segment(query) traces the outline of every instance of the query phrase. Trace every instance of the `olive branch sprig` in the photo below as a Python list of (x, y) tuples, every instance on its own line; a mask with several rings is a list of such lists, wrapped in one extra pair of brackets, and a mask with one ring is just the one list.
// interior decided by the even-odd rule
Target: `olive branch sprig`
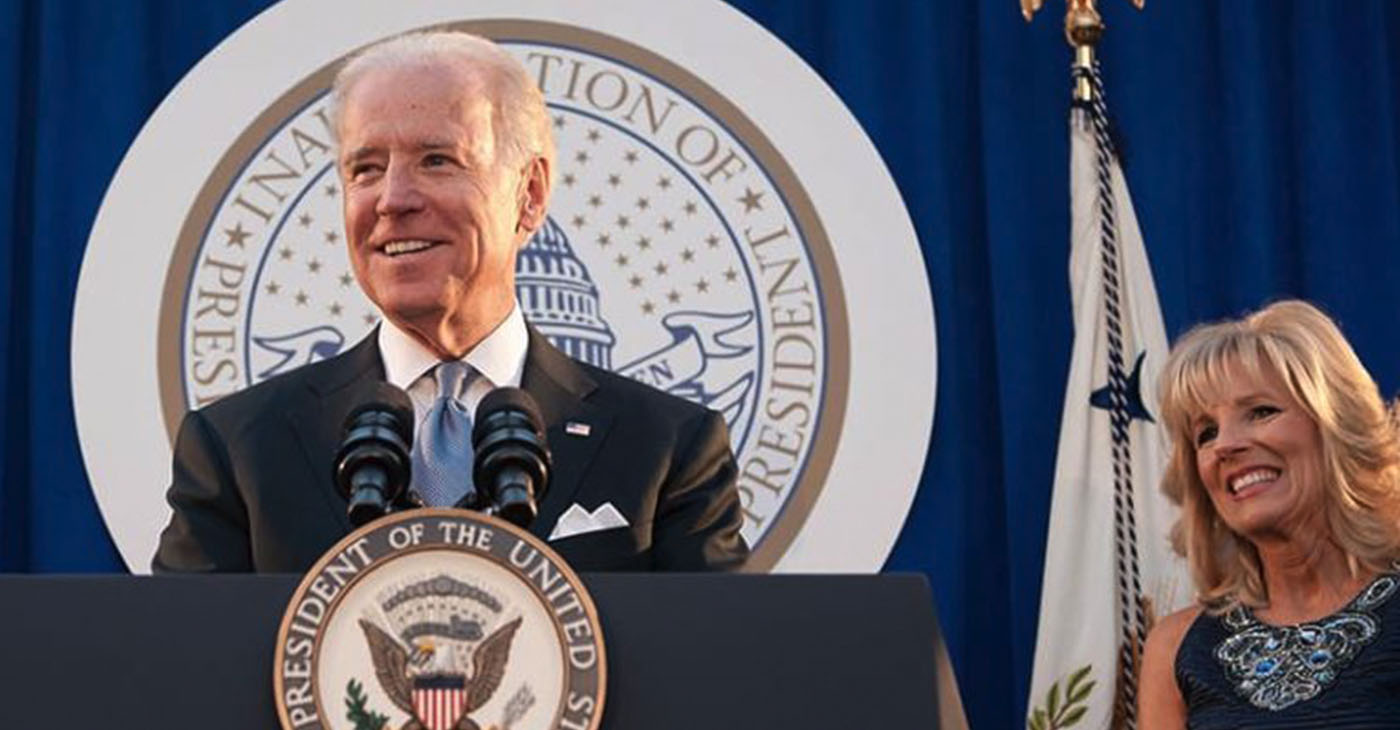
[(1097, 681), (1088, 678), (1093, 665), (1085, 665), (1072, 673), (1067, 679), (1065, 689), (1062, 696), (1059, 681), (1054, 682), (1047, 692), (1044, 706), (1034, 708), (1027, 722), (1028, 730), (1060, 730), (1071, 727), (1079, 722), (1088, 710), (1087, 700)]
[(361, 684), (352, 678), (348, 683), (346, 701), (348, 719), (355, 724), (355, 730), (380, 730), (386, 726), (389, 720), (387, 716), (367, 709), (367, 697)]

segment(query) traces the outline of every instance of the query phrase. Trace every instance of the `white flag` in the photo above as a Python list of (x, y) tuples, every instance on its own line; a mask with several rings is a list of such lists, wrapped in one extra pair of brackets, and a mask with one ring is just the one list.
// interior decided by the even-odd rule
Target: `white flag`
[(1193, 594), (1186, 563), (1171, 551), (1168, 534), (1177, 511), (1160, 492), (1160, 481), (1169, 456), (1157, 409), (1157, 378), (1168, 351), (1167, 342), (1148, 260), (1126, 185), (1108, 134), (1095, 70), (1092, 86), (1096, 91), (1095, 109), (1077, 108), (1071, 113), (1071, 195), (1072, 217), (1070, 280), (1074, 312), (1074, 345), (1061, 422), (1028, 717), (1030, 730), (1073, 727), (1093, 729), (1135, 727), (1136, 680), (1143, 639), (1155, 618), (1182, 607)]

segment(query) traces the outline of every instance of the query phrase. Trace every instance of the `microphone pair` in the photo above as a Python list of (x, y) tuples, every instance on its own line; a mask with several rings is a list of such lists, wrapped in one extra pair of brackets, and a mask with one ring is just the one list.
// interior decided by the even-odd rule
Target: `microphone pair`
[[(526, 529), (537, 516), (537, 501), (547, 488), (551, 462), (538, 409), (530, 395), (518, 388), (504, 387), (490, 391), (477, 408), (471, 438), (474, 452), (472, 480), (476, 490), (474, 502), (462, 506), (493, 514)], [(333, 477), (342, 495), (348, 498), (347, 515), (356, 528), (390, 512), (417, 505), (409, 496), (414, 412), (409, 396), (400, 388), (378, 381), (345, 419), (344, 435), (333, 465)]]

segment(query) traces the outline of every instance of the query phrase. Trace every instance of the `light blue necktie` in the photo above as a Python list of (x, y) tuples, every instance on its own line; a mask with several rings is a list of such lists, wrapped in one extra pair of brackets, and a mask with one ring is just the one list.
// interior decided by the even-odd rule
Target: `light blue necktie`
[(471, 367), (460, 361), (446, 361), (435, 367), (434, 376), (438, 386), (438, 395), (423, 423), (413, 448), (412, 459), (412, 484), (427, 506), (451, 506), (473, 491), (471, 478), (473, 462), (471, 439), (472, 417), (457, 398), (463, 391), (463, 383), (472, 372)]

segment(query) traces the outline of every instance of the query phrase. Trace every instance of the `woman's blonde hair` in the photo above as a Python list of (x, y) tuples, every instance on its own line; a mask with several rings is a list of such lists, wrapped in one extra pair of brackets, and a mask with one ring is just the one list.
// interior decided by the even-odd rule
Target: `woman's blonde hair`
[(1395, 407), (1382, 400), (1378, 387), (1334, 322), (1310, 303), (1287, 299), (1239, 319), (1198, 326), (1179, 339), (1171, 351), (1160, 380), (1162, 419), (1172, 441), (1171, 457), (1162, 483), (1165, 494), (1183, 510), (1172, 532), (1173, 548), (1188, 560), (1201, 602), (1220, 611), (1236, 605), (1265, 606), (1269, 599), (1257, 551), (1249, 541), (1230, 530), (1216, 512), (1197, 471), (1193, 420), (1218, 399), (1236, 367), (1255, 379), (1276, 375), (1317, 426), (1321, 437), (1327, 538), (1342, 548), (1355, 570), (1358, 564), (1380, 573), (1400, 554), (1400, 431)]

